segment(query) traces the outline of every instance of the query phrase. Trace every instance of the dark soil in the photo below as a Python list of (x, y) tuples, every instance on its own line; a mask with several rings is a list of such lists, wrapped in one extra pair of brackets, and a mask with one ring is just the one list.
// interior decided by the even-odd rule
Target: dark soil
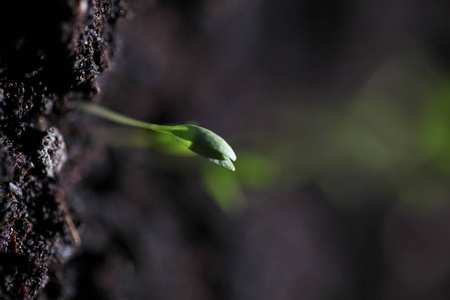
[(97, 91), (95, 79), (108, 65), (113, 43), (113, 31), (117, 21), (124, 13), (124, 7), (120, 0), (54, 1), (6, 1), (0, 5), (0, 179), (1, 226), (0, 263), (0, 299), (30, 299), (39, 295), (39, 299), (66, 299), (74, 296), (75, 273), (61, 271), (62, 267), (76, 252), (80, 244), (80, 238), (77, 230), (78, 218), (68, 195), (82, 173), (85, 139), (80, 132), (80, 118), (66, 117), (77, 99), (90, 99)]

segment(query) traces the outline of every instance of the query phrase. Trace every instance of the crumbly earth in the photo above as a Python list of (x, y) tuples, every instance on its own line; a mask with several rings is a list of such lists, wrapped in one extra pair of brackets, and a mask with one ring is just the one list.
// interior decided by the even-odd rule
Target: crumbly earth
[(82, 158), (85, 154), (83, 144), (85, 140), (80, 132), (79, 119), (67, 117), (67, 112), (73, 109), (76, 98), (90, 99), (97, 91), (95, 77), (106, 69), (112, 52), (113, 34), (116, 23), (125, 12), (125, 8), (121, 0), (51, 0), (47, 1), (30, 1), (25, 4), (20, 1), (4, 1), (0, 7), (0, 109), (0, 299), (65, 299), (73, 297), (75, 275), (67, 270), (62, 272), (62, 267), (76, 252), (80, 243), (77, 227), (77, 214), (68, 195), (83, 169)]

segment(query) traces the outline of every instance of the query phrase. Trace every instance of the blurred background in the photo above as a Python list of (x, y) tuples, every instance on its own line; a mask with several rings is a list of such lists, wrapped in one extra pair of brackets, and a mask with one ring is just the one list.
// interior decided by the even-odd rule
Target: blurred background
[(236, 172), (227, 171), (200, 158), (187, 156), (159, 136), (97, 120), (91, 133), (95, 156), (92, 168), (80, 192), (84, 199), (79, 209), (83, 222), (81, 229), (84, 251), (75, 263), (81, 273), (79, 299), (196, 299), (270, 300), (361, 299), (450, 299), (450, 2), (446, 0), (429, 1), (413, 0), (340, 1), (332, 0), (226, 0), (155, 1), (130, 0), (128, 18), (122, 23), (113, 66), (101, 78), (98, 99), (104, 106), (140, 120), (162, 124), (194, 123), (212, 130), (226, 139), (237, 153)]

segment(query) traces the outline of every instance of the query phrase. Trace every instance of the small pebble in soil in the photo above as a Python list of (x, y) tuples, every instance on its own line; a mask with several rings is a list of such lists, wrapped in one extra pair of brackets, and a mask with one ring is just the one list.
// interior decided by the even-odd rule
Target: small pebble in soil
[(59, 173), (67, 159), (67, 155), (66, 146), (63, 137), (57, 128), (52, 127), (47, 130), (45, 135), (42, 140), (40, 147), (38, 151), (38, 156), (39, 160), (43, 165), (45, 167), (45, 171), (48, 177), (54, 177), (58, 173)]

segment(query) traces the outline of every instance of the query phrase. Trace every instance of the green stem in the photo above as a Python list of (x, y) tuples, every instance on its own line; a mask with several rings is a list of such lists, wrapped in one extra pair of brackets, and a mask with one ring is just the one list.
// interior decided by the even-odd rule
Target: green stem
[(92, 114), (114, 122), (116, 122), (125, 125), (158, 131), (161, 130), (161, 125), (153, 124), (137, 120), (131, 118), (112, 111), (94, 103), (90, 102), (81, 101), (76, 105), (81, 109)]

